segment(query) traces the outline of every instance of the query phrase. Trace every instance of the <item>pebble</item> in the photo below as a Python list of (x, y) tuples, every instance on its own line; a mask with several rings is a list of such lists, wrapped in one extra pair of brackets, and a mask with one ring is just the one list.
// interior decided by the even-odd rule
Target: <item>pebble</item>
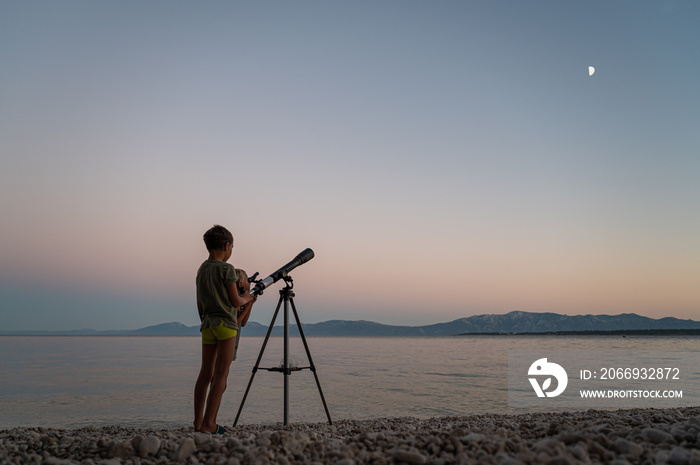
[(72, 461), (65, 459), (61, 459), (52, 456), (45, 459), (44, 459), (42, 463), (46, 465), (70, 465)]
[(641, 445), (635, 443), (624, 438), (617, 438), (614, 443), (613, 446), (616, 452), (620, 454), (629, 456), (635, 458), (641, 455), (644, 449)]
[(138, 450), (140, 444), (143, 440), (145, 438), (141, 435), (136, 434), (132, 439), (131, 443), (134, 450)]
[(194, 452), (196, 448), (194, 440), (191, 438), (185, 438), (180, 444), (174, 456), (174, 460), (181, 462), (185, 460), (191, 456)]
[(114, 458), (112, 459), (104, 460), (100, 462), (100, 465), (122, 465), (121, 462), (118, 458)]
[(161, 441), (158, 437), (151, 435), (145, 438), (140, 442), (139, 447), (139, 456), (142, 458), (157, 454), (160, 448)]
[(561, 455), (554, 458), (547, 462), (545, 463), (548, 465), (574, 465), (575, 463), (572, 459), (567, 456), (563, 455)]
[(670, 465), (689, 465), (691, 458), (691, 453), (690, 451), (677, 446), (672, 449), (667, 462)]
[(134, 455), (135, 451), (131, 444), (127, 442), (116, 442), (110, 446), (108, 453), (110, 458), (119, 457), (128, 457)]
[(406, 450), (397, 449), (393, 453), (393, 459), (398, 462), (404, 462), (413, 465), (422, 465), (426, 463), (426, 457), (421, 454), (417, 452)]
[(353, 459), (349, 458), (345, 458), (340, 460), (334, 465), (355, 465), (355, 461)]
[(673, 437), (668, 433), (664, 431), (654, 428), (647, 428), (642, 431), (642, 435), (647, 441), (658, 444), (660, 443), (673, 441)]
[(0, 430), (0, 465), (20, 463), (44, 463), (48, 465), (160, 465), (171, 462), (187, 465), (205, 464), (218, 465), (286, 465), (306, 463), (343, 465), (376, 464), (405, 464), (409, 465), (465, 463), (482, 463), (502, 465), (542, 464), (565, 465), (582, 463), (700, 465), (700, 406), (675, 409), (641, 409), (610, 411), (595, 410), (511, 415), (479, 415), (433, 418), (388, 418), (368, 420), (337, 420), (335, 424), (247, 425), (239, 426), (223, 437), (194, 433), (191, 428), (164, 430), (113, 427), (70, 430), (39, 428), (17, 428)]
[(196, 445), (198, 446), (202, 446), (207, 444), (211, 442), (212, 438), (213, 437), (209, 434), (197, 434), (194, 439)]

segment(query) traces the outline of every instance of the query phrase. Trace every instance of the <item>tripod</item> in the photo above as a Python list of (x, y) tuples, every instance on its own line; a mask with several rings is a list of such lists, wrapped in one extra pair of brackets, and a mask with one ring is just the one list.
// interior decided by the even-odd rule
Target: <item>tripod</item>
[[(284, 357), (282, 367), (260, 368), (269, 371), (274, 371), (283, 373), (284, 377), (284, 407), (283, 414), (285, 427), (288, 423), (289, 401), (289, 377), (293, 371), (300, 371), (304, 369), (310, 369), (313, 373), (329, 424), (333, 425), (329, 412), (309, 349), (298, 315), (293, 299), (295, 295), (293, 291), (293, 279), (289, 276), (283, 276), (286, 286), (279, 291), (280, 297), (274, 315), (270, 324), (248, 384), (233, 425), (235, 427), (237, 423), (254, 378), (258, 370), (264, 352), (282, 303), (284, 302)], [(309, 362), (310, 366), (304, 367), (289, 367), (289, 303), (291, 305), (297, 325)]]

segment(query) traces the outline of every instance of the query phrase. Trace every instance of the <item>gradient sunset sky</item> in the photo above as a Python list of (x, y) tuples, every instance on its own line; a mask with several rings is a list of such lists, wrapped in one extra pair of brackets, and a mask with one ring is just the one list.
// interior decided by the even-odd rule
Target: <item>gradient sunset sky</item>
[[(302, 322), (342, 319), (409, 325), (437, 323), (477, 314), (522, 311), (580, 314), (636, 313), (651, 317), (700, 318), (700, 27), (700, 1), (338, 1), (336, 2), (0, 1), (0, 330), (131, 329), (172, 321), (198, 325), (193, 277), (207, 254), (200, 236), (216, 222), (229, 228), (236, 238), (232, 264), (265, 277), (309, 246), (317, 257), (293, 272)], [(268, 325), (278, 298), (279, 282), (258, 299), (252, 319)]]

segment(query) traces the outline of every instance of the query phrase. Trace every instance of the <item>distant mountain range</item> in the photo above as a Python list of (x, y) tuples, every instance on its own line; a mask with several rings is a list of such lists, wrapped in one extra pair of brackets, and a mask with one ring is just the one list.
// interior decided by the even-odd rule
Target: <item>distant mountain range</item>
[[(576, 332), (688, 330), (700, 330), (700, 322), (692, 320), (683, 320), (670, 317), (654, 319), (634, 314), (606, 315), (581, 315), (571, 316), (553, 313), (536, 313), (515, 311), (505, 314), (478, 315), (459, 319), (449, 322), (423, 326), (400, 326), (388, 325), (362, 320), (358, 321), (334, 320), (310, 324), (303, 324), (303, 330), (306, 336), (449, 336), (467, 334), (507, 333), (505, 334)], [(66, 331), (0, 331), (0, 335), (48, 335), (83, 336), (87, 335), (102, 336), (199, 336), (199, 326), (188, 326), (175, 322), (162, 324), (134, 330), (110, 331), (100, 331), (89, 329)], [(265, 336), (269, 326), (254, 322), (249, 322), (241, 333), (252, 336)], [(280, 336), (284, 333), (282, 326), (274, 326), (272, 336)], [(297, 325), (290, 325), (290, 334), (299, 335)]]

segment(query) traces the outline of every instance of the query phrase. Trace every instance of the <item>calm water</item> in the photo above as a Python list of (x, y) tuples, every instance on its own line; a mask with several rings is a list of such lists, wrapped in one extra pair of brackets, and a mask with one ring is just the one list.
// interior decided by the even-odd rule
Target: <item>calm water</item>
[[(0, 427), (37, 426), (70, 428), (109, 425), (148, 427), (185, 427), (192, 423), (192, 389), (199, 369), (201, 344), (198, 337), (0, 337)], [(481, 413), (519, 413), (508, 405), (508, 350), (669, 350), (700, 351), (700, 337), (545, 337), (476, 337), (416, 338), (307, 338), (332, 419), (361, 419), (405, 416), (424, 417)], [(239, 423), (273, 423), (283, 421), (283, 375), (262, 370), (257, 372)], [(233, 422), (264, 338), (244, 336), (232, 371), (218, 420), (228, 425)], [(327, 420), (311, 371), (294, 372), (290, 378), (290, 422), (322, 422)], [(282, 338), (271, 338), (260, 367), (278, 366), (282, 357)], [(291, 357), (306, 365), (305, 351), (299, 339), (293, 338), (290, 344)]]

